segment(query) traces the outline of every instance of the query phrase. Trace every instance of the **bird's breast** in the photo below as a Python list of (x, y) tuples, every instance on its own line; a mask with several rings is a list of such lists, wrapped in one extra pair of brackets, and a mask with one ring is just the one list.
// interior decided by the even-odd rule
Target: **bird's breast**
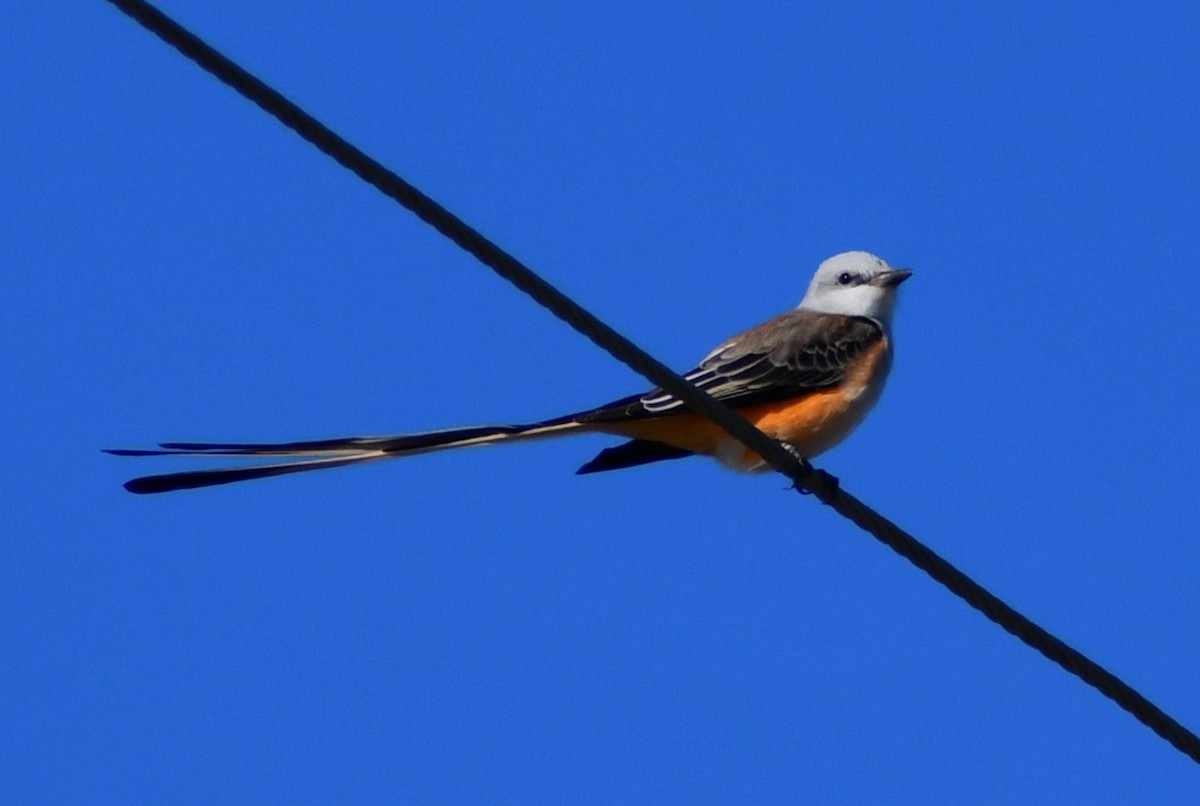
[[(878, 400), (891, 365), (891, 350), (887, 339), (882, 339), (858, 358), (840, 385), (792, 399), (740, 409), (741, 414), (763, 432), (794, 447), (801, 456), (812, 458), (832, 448), (848, 436), (862, 421)], [(751, 471), (770, 469), (759, 456), (726, 435), (719, 443), (715, 454), (724, 464), (738, 470)]]

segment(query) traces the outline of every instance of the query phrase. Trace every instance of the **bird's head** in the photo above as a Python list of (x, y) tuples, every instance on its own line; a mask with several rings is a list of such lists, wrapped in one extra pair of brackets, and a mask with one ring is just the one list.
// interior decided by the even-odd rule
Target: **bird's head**
[(798, 309), (816, 312), (867, 317), (877, 320), (885, 327), (889, 326), (895, 305), (898, 286), (913, 274), (910, 270), (894, 268), (877, 256), (861, 251), (851, 251), (832, 256), (819, 266)]

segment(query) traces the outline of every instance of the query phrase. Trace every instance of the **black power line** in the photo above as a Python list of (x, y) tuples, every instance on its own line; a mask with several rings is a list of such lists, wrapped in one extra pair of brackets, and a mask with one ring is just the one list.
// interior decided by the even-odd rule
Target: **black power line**
[(137, 0), (107, 0), (155, 34), (374, 187), (401, 204), (606, 351), (713, 422), (791, 479), (799, 490), (809, 492), (917, 566), (992, 621), (1109, 698), (1193, 760), (1200, 763), (1200, 739), (1126, 683), (1013, 609), (923, 544), (841, 488), (836, 478), (799, 459), (728, 407), (693, 386), (562, 293), (480, 233), (148, 3)]

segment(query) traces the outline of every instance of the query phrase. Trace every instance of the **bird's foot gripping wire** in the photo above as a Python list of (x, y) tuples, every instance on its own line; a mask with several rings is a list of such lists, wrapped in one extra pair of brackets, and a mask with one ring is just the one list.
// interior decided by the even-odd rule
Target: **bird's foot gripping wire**
[(794, 446), (785, 442), (780, 442), (782, 446), (799, 461), (802, 467), (801, 474), (793, 478), (793, 482), (790, 488), (804, 495), (815, 495), (822, 503), (829, 504), (837, 493), (839, 488), (839, 480), (834, 476), (822, 470), (815, 469), (804, 455)]
[(789, 489), (794, 489), (802, 494), (809, 495), (811, 491), (801, 486), (801, 479), (812, 475), (813, 468), (806, 457), (794, 445), (780, 440), (779, 444), (800, 463), (802, 469), (801, 474), (792, 478), (792, 483)]

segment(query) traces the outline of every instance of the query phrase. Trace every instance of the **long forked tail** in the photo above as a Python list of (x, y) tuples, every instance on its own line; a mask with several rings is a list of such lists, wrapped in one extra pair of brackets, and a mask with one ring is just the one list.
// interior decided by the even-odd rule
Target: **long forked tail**
[(531, 425), (503, 425), (462, 428), (392, 436), (360, 437), (272, 444), (234, 443), (163, 443), (156, 450), (109, 449), (104, 452), (119, 456), (198, 456), (277, 457), (291, 460), (243, 467), (179, 472), (135, 478), (123, 485), (128, 491), (139, 494), (160, 493), (336, 467), (461, 447), (490, 444), (502, 441), (552, 436), (565, 433), (584, 426), (572, 417)]

